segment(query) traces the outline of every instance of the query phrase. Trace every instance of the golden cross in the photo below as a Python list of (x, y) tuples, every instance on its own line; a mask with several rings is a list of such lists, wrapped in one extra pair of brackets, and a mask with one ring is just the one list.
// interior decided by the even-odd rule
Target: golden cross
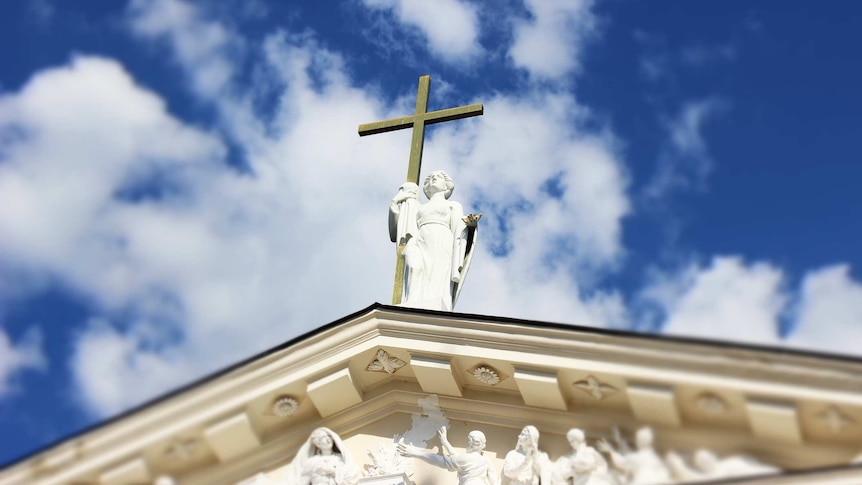
[[(359, 125), (358, 132), (360, 136), (364, 136), (409, 128), (413, 128), (410, 154), (406, 181), (419, 184), (426, 125), (476, 116), (483, 114), (483, 104), (479, 103), (429, 112), (427, 111), (431, 79), (429, 75), (420, 76), (416, 104), (415, 114), (376, 122)], [(396, 266), (395, 286), (393, 292), (393, 304), (400, 304), (403, 283), (404, 265), (403, 256), (399, 250)]]

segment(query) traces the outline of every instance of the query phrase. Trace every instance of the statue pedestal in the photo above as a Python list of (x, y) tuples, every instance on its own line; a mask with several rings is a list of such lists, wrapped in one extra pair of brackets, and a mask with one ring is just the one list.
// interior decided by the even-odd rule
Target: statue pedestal
[(412, 485), (413, 482), (410, 481), (406, 474), (401, 473), (399, 474), (393, 474), (371, 477), (366, 477), (360, 480), (358, 484), (365, 485)]

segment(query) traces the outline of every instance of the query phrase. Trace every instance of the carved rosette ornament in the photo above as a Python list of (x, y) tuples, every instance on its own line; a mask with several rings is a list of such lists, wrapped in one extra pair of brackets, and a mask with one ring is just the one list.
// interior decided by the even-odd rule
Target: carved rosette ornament
[(297, 412), (299, 404), (295, 398), (288, 396), (280, 396), (274, 400), (271, 411), (275, 415), (283, 418), (292, 416)]
[(601, 400), (613, 393), (617, 392), (617, 388), (600, 381), (594, 375), (588, 375), (585, 379), (572, 383), (575, 387), (594, 398), (596, 400)]
[(483, 383), (493, 386), (497, 384), (501, 381), (499, 373), (495, 369), (490, 366), (486, 365), (476, 367), (472, 372), (472, 375), (478, 380)]

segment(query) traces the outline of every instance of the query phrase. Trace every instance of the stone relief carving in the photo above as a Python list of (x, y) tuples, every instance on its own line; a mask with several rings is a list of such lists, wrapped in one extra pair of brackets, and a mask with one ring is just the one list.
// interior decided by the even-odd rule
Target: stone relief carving
[(475, 430), (469, 433), (467, 439), (467, 446), (464, 453), (457, 453), (447, 439), (447, 431), (445, 427), (440, 427), (438, 434), (443, 454), (441, 455), (401, 442), (397, 446), (398, 451), (402, 456), (418, 458), (432, 465), (456, 472), (459, 485), (499, 485), (499, 479), (494, 465), (491, 459), (482, 453), (486, 445), (486, 437), (481, 431)]
[[(654, 447), (654, 433), (650, 427), (642, 427), (636, 431), (632, 447), (617, 427), (612, 429), (612, 443), (604, 439), (597, 440), (595, 447), (589, 445), (584, 430), (571, 428), (566, 436), (572, 451), (553, 462), (539, 447), (539, 430), (534, 426), (525, 426), (518, 436), (515, 448), (506, 454), (500, 474), (496, 471), (493, 461), (483, 453), (487, 440), (481, 431), (475, 430), (468, 434), (466, 451), (458, 453), (447, 440), (447, 428), (449, 421), (444, 415), (435, 394), (418, 400), (422, 413), (413, 414), (411, 428), (402, 435), (396, 434), (390, 442), (380, 442), (376, 450), (366, 450), (370, 462), (364, 466), (362, 482), (371, 484), (412, 483), (409, 479), (414, 473), (413, 457), (456, 473), (459, 485), (497, 485), (501, 483), (509, 485), (615, 485), (699, 482), (779, 473), (782, 469), (742, 454), (721, 457), (711, 450), (701, 448), (689, 456), (670, 450), (662, 457)], [(317, 428), (302, 446), (290, 466), (265, 473), (260, 473), (243, 481), (240, 485), (265, 485), (286, 483), (292, 485), (357, 485), (360, 481), (360, 472), (339, 436), (327, 428)], [(427, 450), (429, 443), (437, 435), (441, 447), (439, 454)], [(153, 485), (175, 485), (166, 477), (160, 477)], [(854, 462), (862, 460), (862, 454)]]
[(419, 186), (413, 182), (404, 183), (391, 201), (389, 220), (390, 239), (398, 245), (399, 254), (403, 254), (405, 261), (402, 304), (409, 307), (451, 311), (458, 297), (471, 262), (478, 224), (481, 214), (471, 214), (465, 217), (461, 204), (448, 200), (454, 188), (454, 183), (450, 176), (442, 171), (434, 171), (425, 179), (423, 190), (429, 202), (420, 205), (418, 198)]
[(568, 431), (566, 436), (573, 452), (558, 459), (554, 464), (551, 479), (551, 485), (614, 485), (619, 482), (610, 474), (607, 462), (600, 452), (586, 443), (586, 434), (580, 429), (575, 428)]
[(606, 440), (602, 439), (597, 444), (598, 449), (610, 456), (610, 462), (617, 470), (622, 478), (623, 483), (638, 484), (646, 484), (667, 483), (671, 482), (671, 475), (668, 467), (653, 447), (654, 435), (652, 429), (648, 427), (642, 427), (635, 434), (635, 445), (633, 449), (622, 436), (617, 427), (613, 429), (614, 440), (617, 444), (616, 448)]
[(402, 435), (395, 434), (391, 442), (379, 444), (376, 451), (370, 449), (366, 451), (372, 463), (364, 465), (365, 477), (398, 474), (404, 473), (409, 477), (413, 475), (413, 465), (412, 460), (406, 460), (399, 453), (397, 447), (398, 443), (406, 443), (421, 448), (427, 448), (427, 441), (433, 438), (437, 433), (438, 428), (449, 426), (449, 420), (443, 416), (443, 413), (439, 406), (439, 399), (437, 395), (430, 395), (419, 400), (418, 404), (422, 409), (422, 414), (413, 413), (410, 429)]
[(375, 358), (365, 369), (369, 371), (384, 372), (392, 374), (402, 367), (406, 365), (406, 362), (396, 357), (390, 356), (384, 349), (379, 349)]
[(729, 408), (729, 406), (725, 400), (718, 395), (710, 392), (703, 392), (697, 396), (696, 401), (697, 406), (704, 412), (708, 414), (718, 415), (726, 412)]
[(299, 403), (294, 397), (284, 395), (286, 396), (280, 396), (273, 401), (272, 410), (273, 414), (279, 417), (289, 417), (294, 415), (298, 409)]
[(833, 405), (818, 414), (818, 419), (830, 429), (834, 433), (838, 433), (853, 425), (855, 422), (851, 417), (845, 414), (836, 406)]
[(675, 479), (686, 483), (758, 475), (774, 474), (780, 472), (779, 468), (761, 462), (747, 455), (736, 455), (724, 458), (720, 458), (710, 450), (700, 449), (695, 452), (693, 458), (693, 467), (688, 465), (682, 457), (675, 452), (669, 452), (665, 457)]
[(288, 483), (292, 485), (357, 485), (360, 475), (359, 469), (354, 462), (350, 453), (339, 436), (330, 429), (322, 427), (314, 430), (306, 441), (300, 448), (291, 465), (291, 475)]
[(164, 475), (158, 477), (153, 481), (153, 485), (177, 485), (177, 481), (173, 477)]
[(575, 387), (591, 396), (597, 400), (602, 400), (608, 395), (617, 392), (616, 388), (610, 385), (600, 381), (594, 375), (588, 375), (585, 379), (572, 383)]
[(551, 464), (547, 454), (539, 450), (539, 430), (534, 426), (530, 425), (523, 428), (519, 435), (515, 449), (507, 453), (503, 466), (502, 475), (509, 479), (509, 485), (538, 485), (542, 483), (550, 483)]
[(493, 386), (497, 384), (501, 381), (499, 372), (491, 366), (487, 365), (484, 365), (477, 367), (472, 371), (472, 375), (478, 380), (483, 383)]
[(192, 438), (186, 439), (175, 439), (164, 451), (165, 456), (173, 460), (182, 461), (188, 460), (192, 458), (198, 447), (198, 443), (196, 439)]

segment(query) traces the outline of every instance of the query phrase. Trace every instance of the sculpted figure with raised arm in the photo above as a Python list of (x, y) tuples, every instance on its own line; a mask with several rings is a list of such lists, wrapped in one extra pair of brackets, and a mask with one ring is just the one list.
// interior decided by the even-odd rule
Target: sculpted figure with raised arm
[(653, 448), (654, 437), (652, 429), (648, 427), (642, 427), (636, 432), (635, 439), (636, 449), (631, 449), (626, 441), (621, 436), (618, 429), (614, 427), (614, 434), (619, 450), (615, 449), (609, 442), (603, 439), (597, 443), (597, 448), (609, 456), (614, 467), (618, 469), (626, 479), (625, 483), (642, 485), (664, 483), (673, 483), (670, 472), (665, 463)]
[(478, 223), (481, 214), (471, 214), (465, 217), (460, 203), (448, 200), (455, 186), (450, 176), (442, 171), (434, 171), (425, 180), (423, 190), (429, 202), (421, 205), (418, 200), (419, 186), (409, 182), (402, 185), (390, 204), (389, 225), (390, 239), (397, 244), (397, 249), (405, 259), (402, 304), (409, 307), (451, 311), (459, 295), (471, 261)]
[(567, 439), (572, 448), (572, 452), (559, 458), (555, 463), (552, 478), (552, 485), (614, 485), (618, 483), (608, 470), (608, 464), (602, 455), (594, 448), (587, 445), (585, 433), (581, 429), (573, 428), (567, 434)]
[(446, 427), (441, 427), (438, 431), (443, 455), (425, 451), (402, 442), (398, 444), (398, 452), (403, 456), (418, 458), (428, 463), (457, 473), (458, 485), (498, 485), (497, 473), (493, 463), (483, 452), (486, 445), (485, 435), (480, 431), (471, 431), (468, 435), (467, 446), (464, 453), (458, 453), (448, 441)]

